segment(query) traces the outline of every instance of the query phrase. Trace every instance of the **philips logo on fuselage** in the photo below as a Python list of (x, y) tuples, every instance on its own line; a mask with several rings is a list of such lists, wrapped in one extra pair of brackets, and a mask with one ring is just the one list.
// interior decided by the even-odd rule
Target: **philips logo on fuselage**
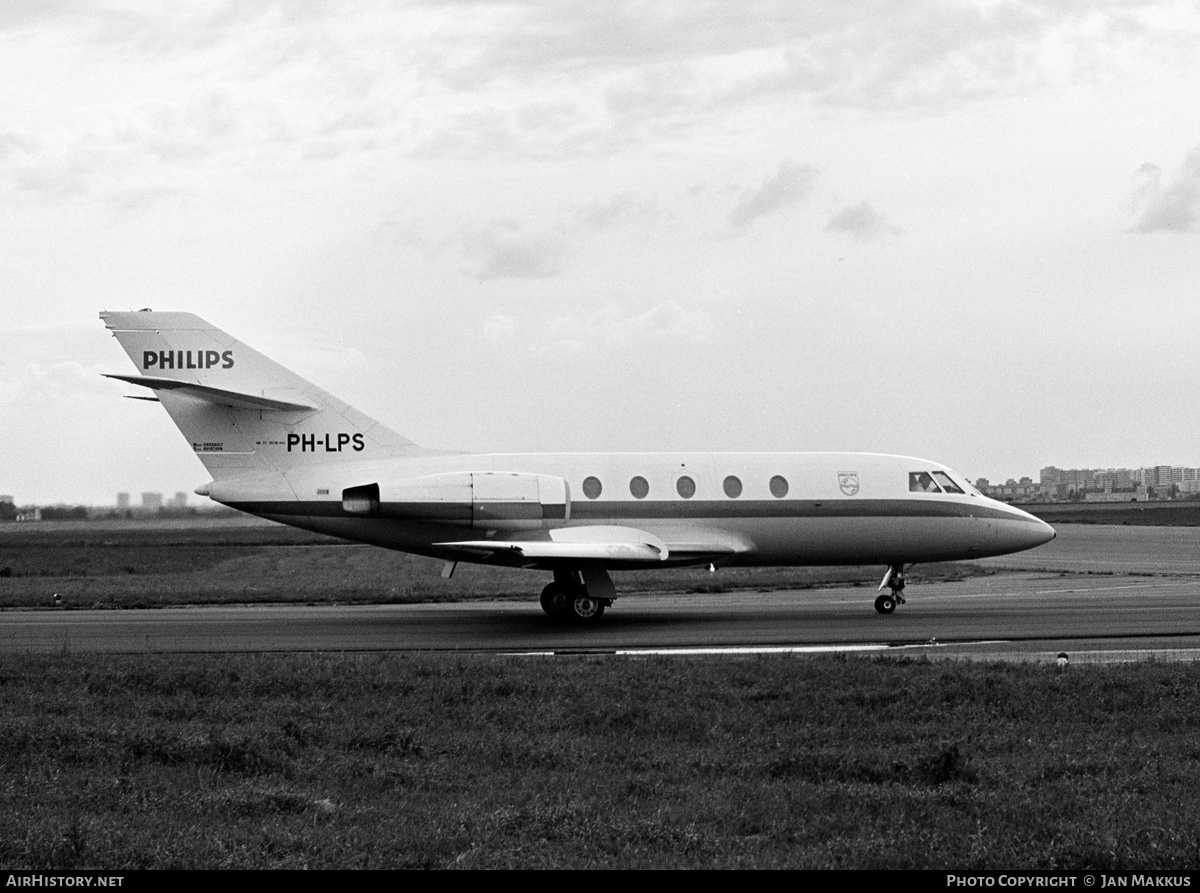
[(210, 350), (179, 350), (175, 351), (143, 351), (143, 369), (148, 370), (153, 368), (178, 370), (201, 369), (212, 368), (220, 364), (220, 368), (227, 369), (234, 367), (234, 359), (232, 349), (221, 352)]
[(360, 433), (352, 434), (344, 433), (318, 435), (289, 433), (287, 437), (286, 448), (288, 452), (298, 451), (303, 452), (340, 452), (347, 446), (357, 452), (365, 448), (364, 436)]

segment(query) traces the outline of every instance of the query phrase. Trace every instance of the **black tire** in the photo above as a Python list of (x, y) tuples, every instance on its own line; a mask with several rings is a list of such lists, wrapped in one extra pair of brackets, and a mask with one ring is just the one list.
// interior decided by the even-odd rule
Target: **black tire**
[(889, 614), (893, 613), (896, 607), (896, 600), (892, 595), (886, 594), (880, 594), (875, 601), (875, 608), (878, 613), (883, 614)]
[(605, 604), (603, 600), (595, 598), (585, 593), (580, 593), (570, 602), (571, 618), (580, 623), (595, 623), (599, 621), (605, 611)]
[(555, 618), (561, 618), (569, 616), (571, 612), (571, 604), (564, 589), (556, 583), (549, 583), (542, 591), (540, 598), (541, 607), (548, 616)]

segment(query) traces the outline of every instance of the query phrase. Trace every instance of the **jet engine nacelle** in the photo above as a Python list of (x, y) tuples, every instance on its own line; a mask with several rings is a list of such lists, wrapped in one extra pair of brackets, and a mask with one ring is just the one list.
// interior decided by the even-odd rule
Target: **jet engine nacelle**
[(567, 482), (560, 477), (527, 473), (487, 472), (457, 472), (429, 475), (392, 482), (379, 482), (348, 488), (343, 491), (342, 508), (349, 515), (386, 517), (495, 530), (523, 530), (565, 526), (570, 517), (570, 497)]

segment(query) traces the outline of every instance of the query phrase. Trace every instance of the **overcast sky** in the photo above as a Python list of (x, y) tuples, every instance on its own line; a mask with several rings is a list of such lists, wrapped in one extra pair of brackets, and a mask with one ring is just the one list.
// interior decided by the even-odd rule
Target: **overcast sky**
[(1200, 465), (1200, 10), (1191, 2), (634, 2), (45, 2), (0, 2), (0, 490), (19, 502), (113, 504), (117, 490), (189, 491), (209, 478), (159, 406), (123, 397), (138, 390), (99, 375), (135, 371), (96, 313), (148, 307), (197, 313), (425, 446), (479, 450), (853, 450), (906, 453), (944, 462), (973, 478), (1035, 477), (1040, 466)]

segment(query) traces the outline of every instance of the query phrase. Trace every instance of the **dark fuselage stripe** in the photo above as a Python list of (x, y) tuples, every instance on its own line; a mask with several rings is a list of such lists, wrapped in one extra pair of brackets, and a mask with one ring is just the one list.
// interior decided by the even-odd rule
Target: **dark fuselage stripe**
[(780, 500), (673, 501), (645, 502), (589, 502), (574, 500), (571, 506), (571, 520), (594, 520), (612, 518), (676, 520), (709, 519), (814, 518), (962, 517), (991, 518), (1017, 520), (1020, 516), (987, 506), (938, 500), (880, 499), (840, 500)]
[[(986, 505), (937, 499), (889, 499), (780, 500), (673, 501), (571, 501), (571, 521), (654, 521), (663, 522), (704, 520), (727, 521), (767, 519), (940, 518), (974, 518), (1039, 523), (1034, 519)], [(226, 503), (232, 507), (253, 514), (288, 515), (306, 515), (310, 517), (373, 517), (344, 512), (341, 501), (251, 501)], [(454, 504), (438, 503), (414, 503), (410, 504), (388, 504), (382, 513), (384, 517), (428, 523), (465, 523), (469, 517)]]

